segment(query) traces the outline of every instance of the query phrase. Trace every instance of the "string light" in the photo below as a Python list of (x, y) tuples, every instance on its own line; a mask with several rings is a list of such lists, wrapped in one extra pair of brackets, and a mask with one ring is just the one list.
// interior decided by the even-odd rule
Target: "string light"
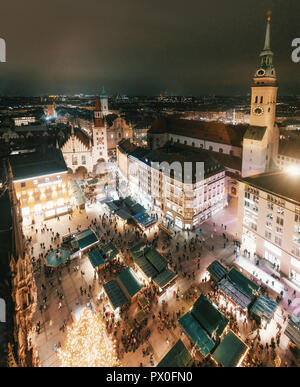
[(81, 312), (78, 320), (73, 323), (72, 327), (68, 328), (66, 340), (62, 348), (59, 348), (57, 352), (63, 367), (113, 367), (120, 366), (120, 363), (115, 354), (115, 350), (113, 345), (107, 336), (104, 323), (100, 318), (88, 308), (84, 308)]

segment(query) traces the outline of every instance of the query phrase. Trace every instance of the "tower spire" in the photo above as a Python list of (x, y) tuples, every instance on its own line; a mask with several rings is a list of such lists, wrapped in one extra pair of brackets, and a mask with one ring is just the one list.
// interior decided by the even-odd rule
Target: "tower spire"
[(272, 49), (271, 48), (270, 45), (270, 27), (271, 15), (271, 11), (269, 10), (267, 14), (267, 24), (266, 29), (265, 42), (263, 51)]
[(270, 39), (271, 31), (271, 11), (268, 11), (267, 16), (266, 31), (265, 35), (264, 46), (259, 56), (260, 58), (260, 63), (257, 70), (255, 74), (255, 77), (260, 77), (276, 79), (276, 74), (273, 62), (273, 57), (274, 55), (271, 49), (271, 43)]

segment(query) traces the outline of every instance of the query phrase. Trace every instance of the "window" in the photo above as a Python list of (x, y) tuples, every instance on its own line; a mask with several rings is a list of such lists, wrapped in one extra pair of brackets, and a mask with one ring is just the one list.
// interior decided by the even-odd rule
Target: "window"
[(265, 232), (265, 237), (270, 240), (271, 240), (272, 236), (272, 234), (270, 232), (266, 231)]
[(21, 186), (22, 188), (26, 187), (26, 183), (25, 182), (21, 182)]
[(263, 96), (261, 96), (260, 101), (260, 103), (263, 103)]
[(223, 149), (221, 148), (219, 148), (219, 152), (222, 153), (223, 153)]
[(282, 226), (283, 226), (284, 220), (283, 218), (277, 217), (276, 222), (278, 224)]
[(276, 236), (275, 237), (275, 243), (280, 246), (281, 246), (282, 243), (282, 239), (280, 237)]
[(258, 96), (256, 96), (255, 99), (255, 103), (259, 102), (258, 101)]

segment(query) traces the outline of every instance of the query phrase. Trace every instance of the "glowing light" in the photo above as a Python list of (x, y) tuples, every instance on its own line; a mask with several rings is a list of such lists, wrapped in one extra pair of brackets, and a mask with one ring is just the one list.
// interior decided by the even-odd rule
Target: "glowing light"
[(115, 354), (115, 351), (113, 345), (107, 337), (104, 324), (99, 317), (88, 308), (84, 308), (79, 315), (78, 320), (73, 323), (72, 327), (68, 329), (66, 340), (64, 345), (57, 351), (63, 367), (113, 367), (120, 366), (120, 363)]
[(286, 172), (287, 172), (292, 175), (297, 176), (299, 176), (300, 174), (300, 168), (294, 165), (290, 165), (292, 166), (287, 167)]

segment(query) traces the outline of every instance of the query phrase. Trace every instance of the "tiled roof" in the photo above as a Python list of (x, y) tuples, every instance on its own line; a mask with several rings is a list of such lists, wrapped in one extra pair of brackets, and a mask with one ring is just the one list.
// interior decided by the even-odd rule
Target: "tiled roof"
[(123, 139), (118, 143), (118, 147), (121, 152), (126, 154), (134, 151), (137, 147), (136, 145), (130, 142), (131, 141), (127, 139)]
[(209, 141), (241, 147), (244, 134), (249, 126), (248, 124), (233, 125), (220, 122), (187, 120), (174, 118), (158, 118), (153, 124), (151, 128), (148, 132), (148, 135), (154, 134), (165, 133), (175, 134)]

